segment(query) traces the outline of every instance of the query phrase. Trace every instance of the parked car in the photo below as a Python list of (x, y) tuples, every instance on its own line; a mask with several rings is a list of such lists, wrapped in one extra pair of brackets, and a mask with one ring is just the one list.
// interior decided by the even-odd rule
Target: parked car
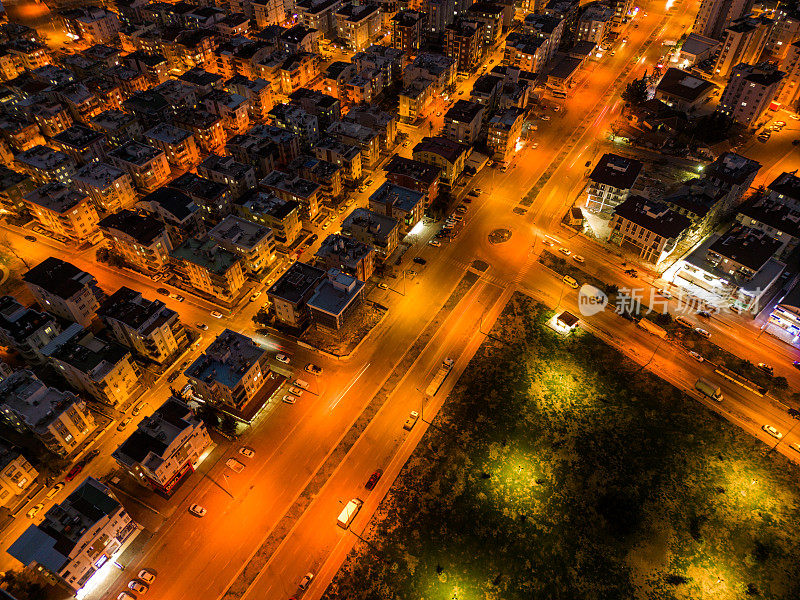
[(308, 572), (301, 580), (298, 586), (301, 590), (305, 591), (308, 587), (314, 578), (314, 574), (312, 572)]
[(156, 290), (158, 294), (162, 295), (169, 296), (170, 291), (164, 288), (159, 288)]
[(43, 509), (44, 505), (40, 503), (31, 508), (25, 515), (29, 518), (33, 518)]
[(690, 351), (689, 353), (693, 358), (699, 362), (703, 362), (705, 360), (704, 359), (698, 352), (694, 351)]
[(136, 600), (136, 598), (130, 594), (124, 591), (122, 593), (121, 591), (117, 597), (117, 600)]
[(54, 497), (64, 488), (65, 484), (64, 482), (59, 482), (52, 487), (46, 494), (46, 499), (51, 499)]
[(416, 411), (411, 411), (403, 426), (403, 428), (410, 431), (416, 423), (419, 417), (419, 413)]
[(290, 386), (289, 389), (289, 393), (298, 397), (302, 395), (304, 390), (301, 388), (294, 386)]
[(204, 517), (207, 513), (207, 509), (198, 504), (192, 504), (189, 508), (189, 512), (198, 517)]
[(585, 259), (583, 256), (579, 255), (574, 255), (573, 258), (574, 261), (580, 264), (581, 264), (585, 263)]
[(704, 318), (711, 318), (711, 314), (707, 311), (703, 310), (701, 310), (697, 312), (697, 315)]
[(221, 313), (218, 311), (215, 310), (210, 313), (212, 317), (219, 319), (223, 317), (222, 313)]
[(155, 581), (156, 577), (155, 573), (147, 569), (141, 569), (138, 574), (138, 578), (148, 584), (152, 584)]
[(291, 360), (289, 356), (285, 354), (281, 353), (277, 354), (275, 358), (278, 362), (280, 362), (284, 364), (290, 364)]
[(82, 470), (84, 466), (81, 462), (72, 467), (65, 477), (65, 481), (68, 482), (72, 481)]
[(382, 469), (377, 469), (369, 478), (364, 487), (368, 490), (372, 490), (380, 479), (383, 473)]
[(287, 394), (283, 396), (282, 401), (285, 403), (290, 404), (294, 404), (296, 403), (298, 399), (297, 397), (290, 394)]
[(436, 240), (431, 240), (430, 242), (429, 240), (429, 245), (436, 247), (440, 247), (442, 245), (441, 242), (440, 242)]
[(201, 323), (199, 322), (195, 324), (198, 329), (204, 330), (204, 331), (208, 329), (208, 327), (205, 323)]
[(760, 370), (769, 375), (773, 375), (774, 370), (772, 366), (768, 364), (761, 362), (760, 361), (757, 366)]
[(255, 451), (248, 447), (242, 447), (239, 449), (239, 453), (244, 456), (248, 458), (253, 458), (255, 454)]
[(418, 256), (413, 258), (413, 262), (417, 264), (424, 265), (425, 265), (427, 261), (423, 258)]
[[(117, 431), (122, 431), (125, 429), (132, 419), (132, 417), (127, 417), (119, 423), (117, 427)], [(179, 373), (177, 372), (177, 370), (175, 374)]]
[(27, 235), (23, 238), (27, 241), (32, 242), (36, 242), (37, 240), (38, 239), (34, 236), (31, 235)]
[(260, 291), (256, 291), (250, 296), (249, 301), (252, 302), (256, 301), (261, 295), (263, 293)]
[(310, 373), (317, 375), (321, 374), (323, 372), (323, 368), (315, 364), (311, 363), (310, 363), (306, 365), (305, 370)]
[(566, 256), (570, 256), (571, 255), (571, 251), (568, 249), (564, 247), (560, 247), (562, 248), (559, 248), (559, 252)]
[(162, 280), (164, 276), (162, 273), (156, 273), (150, 276), (151, 280), (155, 282), (158, 282)]
[(379, 289), (388, 290), (389, 288), (389, 287), (386, 283), (382, 282), (381, 282), (377, 284), (377, 286)]
[(131, 580), (128, 585), (129, 589), (139, 594), (144, 594), (148, 591), (148, 587), (143, 583), (135, 580)]

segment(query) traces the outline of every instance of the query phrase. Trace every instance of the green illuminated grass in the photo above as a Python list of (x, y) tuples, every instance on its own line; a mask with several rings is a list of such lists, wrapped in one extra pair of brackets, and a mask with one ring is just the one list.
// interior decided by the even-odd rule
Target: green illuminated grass
[(359, 543), (326, 594), (326, 598), (469, 599), (682, 599), (799, 598), (800, 586), (796, 571), (800, 554), (800, 496), (797, 467), (659, 379), (636, 366), (589, 334), (559, 337), (542, 325), (549, 315), (529, 297), (514, 295), (492, 333), (509, 344), (489, 340), (483, 345), (399, 477), (365, 534), (371, 545)]

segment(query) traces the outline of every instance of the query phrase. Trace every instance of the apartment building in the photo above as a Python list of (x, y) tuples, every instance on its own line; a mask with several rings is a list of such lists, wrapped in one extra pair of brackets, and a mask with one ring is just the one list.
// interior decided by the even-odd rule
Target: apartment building
[(392, 254), (398, 245), (400, 234), (399, 222), (391, 217), (361, 208), (356, 208), (342, 221), (342, 233), (366, 245), (372, 246), (376, 253), (384, 260)]
[(334, 269), (366, 282), (374, 272), (375, 264), (375, 251), (371, 246), (351, 237), (340, 234), (331, 234), (326, 237), (315, 254), (317, 266), (326, 270)]
[(736, 20), (748, 14), (753, 6), (753, 0), (702, 0), (695, 19), (692, 31), (706, 37), (718, 40), (722, 37), (724, 30)]
[(104, 135), (109, 147), (114, 148), (124, 145), (128, 140), (140, 140), (142, 136), (142, 129), (138, 120), (135, 115), (115, 109), (108, 109), (91, 118), (89, 122), (91, 127)]
[(129, 141), (123, 145), (110, 151), (108, 157), (113, 165), (127, 172), (131, 177), (136, 188), (143, 193), (149, 193), (166, 183), (170, 175), (170, 167), (166, 156), (163, 151), (148, 145), (134, 141)]
[(127, 208), (116, 213), (111, 214), (100, 221), (99, 225), (108, 246), (112, 251), (121, 255), (128, 264), (140, 271), (146, 273), (152, 273), (164, 271), (170, 265), (170, 253), (172, 246), (167, 230), (164, 224), (153, 216), (142, 215)]
[(167, 123), (161, 123), (145, 132), (144, 136), (147, 143), (153, 147), (162, 151), (166, 157), (168, 162), (180, 169), (190, 169), (196, 166), (200, 161), (200, 153), (192, 132), (186, 130)]
[(307, 302), (313, 323), (319, 328), (335, 331), (340, 330), (346, 323), (348, 317), (356, 311), (363, 301), (363, 291), (365, 283), (357, 278), (331, 267), (326, 273), (326, 277), (317, 286), (314, 293)]
[(30, 175), (18, 172), (0, 164), (0, 209), (5, 211), (13, 215), (17, 215), (26, 208), (24, 197), (35, 188), (35, 183), (33, 179)]
[(97, 44), (113, 44), (117, 42), (120, 23), (117, 14), (104, 8), (96, 6), (86, 6), (88, 7), (71, 8), (58, 13), (57, 21), (60, 21), (62, 31), (72, 40), (81, 40), (88, 45)]
[(400, 10), (391, 18), (391, 33), (392, 47), (402, 51), (410, 55), (416, 54), (419, 50), (423, 41), (423, 34), (425, 18), (423, 14), (415, 10)]
[(116, 343), (104, 340), (96, 336), (90, 331), (76, 323), (69, 326), (47, 346), (41, 352), (58, 371), (75, 389), (87, 393), (97, 400), (111, 406), (117, 406), (131, 399), (139, 391), (141, 374), (132, 359), (131, 352), (126, 348)]
[(277, 387), (284, 377), (276, 377), (268, 367), (267, 351), (259, 346), (248, 337), (226, 328), (186, 370), (185, 374), (193, 386), (195, 393), (205, 401), (220, 407), (241, 419), (250, 422)]
[(362, 156), (360, 147), (345, 143), (333, 137), (326, 137), (321, 140), (314, 146), (313, 150), (316, 158), (330, 162), (344, 167), (343, 176), (345, 181), (352, 183), (359, 181), (362, 176)]
[(244, 96), (222, 90), (214, 90), (203, 98), (204, 107), (209, 113), (217, 115), (222, 119), (223, 128), (234, 134), (242, 134), (246, 132), (250, 125), (250, 121), (249, 117), (250, 109), (248, 101)]
[(457, 73), (463, 77), (475, 71), (479, 65), (484, 51), (484, 40), (483, 23), (465, 18), (457, 18), (445, 28), (445, 54), (455, 62)]
[(40, 351), (61, 332), (61, 328), (51, 315), (22, 305), (12, 296), (7, 295), (0, 297), (0, 344), (10, 350), (18, 352), (28, 363), (45, 361)]
[(469, 152), (469, 146), (444, 137), (424, 137), (413, 149), (412, 155), (414, 160), (441, 168), (440, 182), (452, 187), (463, 172), (466, 158)]
[(800, 111), (800, 38), (791, 44), (790, 44), (784, 59), (781, 64), (781, 68), (786, 74), (777, 97), (779, 103), (796, 112)]
[(129, 348), (141, 357), (152, 360), (163, 365), (187, 345), (186, 333), (177, 313), (166, 307), (161, 300), (146, 300), (141, 293), (123, 286), (103, 302), (98, 310), (98, 316), (117, 342)]
[(220, 156), (212, 154), (198, 165), (197, 172), (199, 176), (227, 185), (233, 199), (239, 198), (248, 190), (257, 186), (255, 172), (252, 166), (240, 163), (229, 156)]
[(273, 99), (272, 90), (272, 84), (267, 80), (260, 78), (250, 79), (242, 75), (236, 75), (225, 82), (225, 89), (230, 92), (237, 94), (245, 98), (247, 102), (249, 113), (249, 119), (251, 123), (262, 123), (266, 121), (269, 112), (275, 104)]
[(51, 507), (45, 514), (43, 521), (37, 525), (30, 525), (10, 546), (8, 553), (32, 571), (44, 574), (54, 583), (60, 583), (77, 593), (88, 584), (103, 564), (117, 557), (138, 533), (139, 527), (131, 518), (109, 488), (93, 478), (88, 476), (64, 501)]
[(169, 398), (151, 415), (142, 420), (135, 431), (111, 454), (119, 465), (129, 473), (138, 482), (167, 497), (171, 496), (183, 479), (195, 471), (212, 442), (204, 423), (185, 403), (174, 398)]
[(230, 306), (238, 299), (245, 281), (243, 262), (240, 256), (221, 247), (209, 238), (203, 239), (187, 238), (184, 243), (174, 249), (171, 254), (176, 273), (181, 279), (198, 293)]
[(621, 203), (614, 207), (610, 224), (611, 232), (607, 241), (619, 246), (645, 262), (657, 265), (665, 259), (676, 247), (691, 225), (691, 219), (672, 210), (663, 202), (650, 200), (635, 195), (629, 197)]
[(741, 63), (755, 64), (763, 52), (772, 28), (772, 20), (765, 17), (748, 16), (734, 21), (724, 29), (721, 39), (720, 50), (714, 62), (713, 73), (720, 78), (726, 79), (730, 77), (733, 67)]
[(396, 220), (400, 225), (402, 234), (408, 234), (422, 219), (425, 207), (425, 197), (422, 193), (385, 181), (369, 198), (369, 209), (374, 212), (388, 216)]
[(597, 2), (591, 2), (583, 7), (583, 11), (578, 19), (575, 35), (575, 41), (588, 41), (598, 45), (602, 44), (611, 32), (613, 25), (614, 12), (610, 6)]
[(465, 100), (458, 100), (445, 114), (442, 135), (451, 140), (471, 147), (477, 140), (481, 132), (486, 107), (478, 103)]
[(270, 173), (259, 182), (259, 188), (270, 191), (280, 198), (297, 202), (301, 205), (302, 210), (301, 219), (311, 220), (318, 214), (322, 186), (314, 182), (276, 170)]
[(99, 218), (95, 206), (87, 194), (64, 184), (53, 182), (37, 188), (25, 196), (24, 200), (30, 212), (43, 228), (81, 244), (97, 240), (97, 231)]
[(465, 14), (468, 19), (481, 23), (483, 34), (483, 45), (487, 48), (492, 48), (500, 38), (503, 30), (503, 20), (504, 6), (490, 2), (479, 0), (470, 5)]
[(502, 165), (508, 165), (513, 159), (520, 143), (525, 112), (519, 108), (511, 107), (491, 118), (488, 123), (487, 145), (493, 152), (492, 159)]
[(506, 37), (502, 64), (511, 67), (516, 67), (522, 70), (538, 73), (542, 72), (549, 59), (549, 46), (546, 39), (534, 35), (517, 32), (512, 32)]
[(343, 40), (348, 48), (356, 52), (363, 50), (369, 46), (376, 38), (381, 29), (382, 21), (380, 5), (370, 3), (358, 4), (354, 2), (345, 2), (335, 13), (337, 36)]
[(383, 169), (386, 174), (386, 180), (397, 185), (411, 189), (425, 194), (427, 204), (437, 198), (439, 191), (439, 185), (441, 170), (438, 166), (394, 155)]
[(777, 95), (785, 74), (770, 63), (761, 63), (754, 65), (740, 63), (733, 68), (728, 82), (721, 96), (717, 111), (746, 127), (756, 127)]
[(455, 84), (457, 70), (455, 60), (451, 57), (438, 54), (424, 53), (419, 53), (412, 63), (403, 70), (403, 87), (408, 87), (418, 80), (430, 81), (432, 86), (432, 94), (442, 94)]
[(62, 152), (73, 159), (78, 166), (104, 159), (106, 143), (104, 135), (96, 130), (80, 125), (75, 124), (52, 137), (52, 143)]
[(38, 477), (39, 473), (20, 451), (0, 443), (0, 507), (5, 506), (16, 500), (28, 490)]
[(66, 456), (73, 452), (88, 436), (95, 428), (94, 418), (83, 400), (71, 392), (58, 390), (43, 383), (33, 372), (26, 370), (19, 370), (0, 380), (0, 419), (18, 432), (33, 435), (50, 451), (59, 456)]
[(69, 185), (77, 168), (76, 162), (66, 154), (42, 145), (38, 145), (14, 155), (14, 159), (23, 171), (30, 174), (34, 180), (41, 184), (53, 182)]
[(223, 125), (222, 118), (203, 110), (198, 109), (177, 114), (174, 120), (175, 124), (193, 133), (198, 148), (203, 152), (209, 154), (223, 154), (225, 150), (225, 144), (227, 140), (227, 135)]
[(625, 200), (636, 183), (643, 166), (639, 161), (610, 153), (606, 153), (595, 166), (589, 177), (586, 205), (587, 210), (606, 216), (610, 216), (613, 208)]
[(257, 278), (269, 269), (276, 257), (276, 247), (275, 238), (271, 229), (233, 215), (229, 215), (208, 232), (208, 236), (223, 248), (240, 256), (247, 273)]
[(94, 277), (71, 264), (54, 257), (49, 257), (23, 275), (23, 280), (36, 301), (43, 309), (57, 316), (88, 327), (94, 318), (100, 301), (104, 296)]
[(670, 67), (666, 71), (656, 87), (654, 97), (671, 107), (683, 112), (692, 112), (702, 107), (710, 98), (716, 86), (710, 82), (689, 72)]
[(310, 313), (307, 302), (312, 297), (317, 286), (325, 276), (324, 270), (300, 261), (295, 261), (267, 291), (267, 295), (269, 299), (277, 321), (294, 329), (303, 329), (308, 323), (310, 319)]
[(133, 187), (132, 179), (128, 172), (104, 162), (92, 162), (80, 168), (75, 174), (73, 178), (75, 186), (89, 197), (97, 211), (111, 213), (133, 206), (136, 202), (137, 197)]
[(370, 128), (356, 123), (345, 121), (336, 121), (327, 130), (327, 134), (345, 144), (355, 146), (359, 148), (361, 152), (361, 165), (363, 168), (370, 169), (377, 163), (380, 157), (380, 133)]
[(235, 207), (236, 211), (242, 218), (270, 229), (273, 234), (277, 248), (286, 252), (299, 235), (302, 227), (301, 218), (302, 207), (299, 202), (283, 199), (270, 192), (256, 189), (249, 192), (241, 198)]

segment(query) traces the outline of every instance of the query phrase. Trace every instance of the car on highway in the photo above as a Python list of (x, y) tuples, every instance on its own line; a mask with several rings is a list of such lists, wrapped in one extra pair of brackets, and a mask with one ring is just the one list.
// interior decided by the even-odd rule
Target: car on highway
[(377, 284), (377, 286), (379, 289), (388, 290), (389, 288), (389, 287), (386, 283), (382, 282), (381, 282)]
[(262, 292), (260, 291), (256, 291), (250, 296), (249, 301), (251, 302), (255, 302), (262, 294)]
[(26, 235), (25, 237), (24, 235), (24, 239), (30, 242), (36, 242), (37, 240), (38, 239), (34, 236), (30, 235)]
[(566, 256), (570, 256), (571, 255), (571, 251), (568, 249), (564, 247), (560, 247), (558, 251), (564, 255)]
[(60, 482), (55, 485), (48, 491), (46, 495), (46, 499), (51, 499), (54, 497), (64, 488), (65, 484), (64, 482)]
[(441, 242), (440, 242), (436, 240), (431, 240), (428, 242), (430, 246), (439, 247), (442, 245)]
[(197, 322), (195, 325), (198, 329), (205, 330), (203, 331), (208, 330), (208, 326), (204, 323)]
[[(117, 431), (122, 431), (125, 429), (132, 419), (132, 417), (127, 417), (119, 423), (117, 427)], [(178, 373), (177, 370), (176, 373)]]
[(282, 397), (282, 401), (285, 403), (290, 404), (294, 404), (296, 403), (298, 399), (297, 397), (290, 394), (287, 394)]
[(128, 585), (129, 589), (139, 594), (145, 594), (148, 590), (148, 586), (141, 582), (135, 580), (131, 580)]
[(221, 312), (214, 310), (216, 311), (211, 311), (210, 315), (215, 318), (219, 319), (223, 317), (222, 313), (219, 313)]
[(702, 337), (706, 338), (706, 339), (710, 338), (710, 332), (704, 329), (699, 327), (695, 327), (694, 329), (695, 333), (696, 333)]
[(170, 291), (164, 288), (159, 288), (156, 290), (158, 294), (162, 295), (169, 296)]
[(768, 364), (761, 362), (760, 361), (757, 365), (758, 369), (769, 375), (773, 375), (774, 370), (772, 366)]
[(323, 368), (313, 363), (308, 363), (305, 368), (305, 371), (317, 375), (321, 374), (323, 372)]
[(40, 503), (31, 508), (25, 515), (29, 518), (33, 518), (43, 509), (44, 505)]
[(689, 354), (693, 358), (697, 361), (699, 362), (703, 362), (705, 360), (704, 359), (698, 352), (694, 351), (690, 351)]
[(314, 573), (308, 572), (303, 577), (298, 585), (299, 589), (305, 591), (313, 580), (314, 578)]
[(368, 490), (372, 490), (380, 479), (383, 473), (382, 469), (378, 469), (374, 471), (365, 484), (365, 488)]
[(417, 256), (413, 258), (413, 262), (417, 264), (424, 265), (425, 265), (427, 261), (424, 258)]
[(275, 359), (279, 362), (280, 362), (284, 364), (290, 364), (291, 360), (291, 359), (288, 355), (281, 353), (277, 354), (276, 353)]
[(416, 411), (411, 411), (403, 426), (403, 428), (410, 431), (416, 423), (419, 417), (419, 413)]
[(574, 261), (580, 264), (581, 264), (585, 263), (585, 259), (583, 256), (579, 255), (574, 255), (573, 258)]
[(149, 585), (155, 581), (156, 577), (155, 573), (147, 569), (141, 569), (138, 574), (138, 578)]
[(766, 432), (769, 435), (777, 439), (781, 439), (783, 436), (783, 434), (777, 430), (774, 426), (766, 424), (762, 426), (762, 430)]
[(198, 504), (193, 504), (188, 508), (189, 512), (198, 517), (204, 517), (207, 513), (207, 509)]
[(82, 470), (84, 466), (81, 462), (72, 467), (65, 477), (65, 481), (68, 482), (72, 481)]

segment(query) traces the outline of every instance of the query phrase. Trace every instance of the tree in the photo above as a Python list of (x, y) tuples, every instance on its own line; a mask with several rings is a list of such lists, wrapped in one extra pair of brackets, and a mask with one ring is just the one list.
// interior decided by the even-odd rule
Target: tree
[(648, 91), (646, 76), (643, 76), (642, 78), (634, 80), (628, 84), (625, 90), (622, 94), (622, 98), (634, 105), (638, 105), (647, 101)]
[(221, 413), (220, 415), (218, 429), (224, 434), (231, 436), (235, 436), (238, 422), (234, 417), (227, 413)]

